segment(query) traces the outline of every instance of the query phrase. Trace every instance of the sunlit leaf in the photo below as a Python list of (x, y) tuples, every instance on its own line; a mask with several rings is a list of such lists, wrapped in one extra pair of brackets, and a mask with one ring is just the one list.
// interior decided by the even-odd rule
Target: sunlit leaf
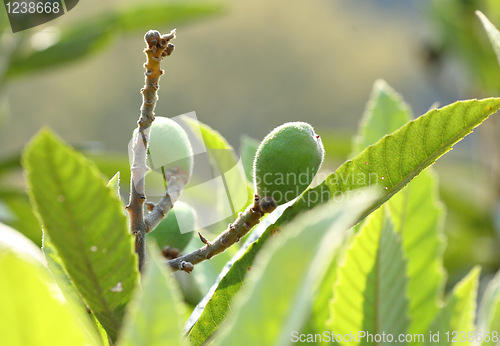
[(397, 130), (413, 118), (411, 111), (408, 105), (403, 101), (402, 97), (383, 80), (377, 80), (374, 85), (364, 114), (359, 126), (358, 134), (354, 137), (351, 156), (354, 157), (363, 151), (367, 147), (376, 143), (384, 136)]
[(91, 339), (94, 340), (97, 345), (102, 345), (97, 327), (93, 321), (87, 311), (87, 307), (72, 282), (63, 266), (62, 261), (50, 241), (47, 235), (45, 235), (43, 245), (43, 253), (45, 257), (50, 274), (58, 286), (81, 325), (81, 328), (85, 329)]
[(138, 281), (137, 259), (134, 253), (132, 236), (128, 233), (126, 220), (121, 203), (112, 190), (108, 188), (94, 165), (78, 153), (64, 144), (48, 131), (42, 131), (31, 142), (27, 148), (24, 157), (24, 166), (27, 172), (27, 181), (32, 202), (39, 216), (45, 232), (49, 235), (53, 245), (59, 255), (70, 278), (87, 305), (101, 323), (113, 341), (116, 340), (126, 306)]
[[(377, 80), (374, 85), (362, 119), (359, 125), (358, 133), (353, 139), (353, 146), (351, 156), (355, 156), (361, 152), (364, 148), (374, 144), (386, 135), (395, 131), (412, 119), (411, 111), (408, 105), (404, 102), (402, 97), (383, 80)], [(323, 283), (319, 287), (312, 312), (315, 325), (319, 330), (327, 329), (327, 324), (331, 322), (328, 306), (333, 297), (333, 286), (336, 280), (338, 271), (335, 269), (339, 260), (338, 255), (343, 251), (338, 251), (332, 263)], [(395, 196), (401, 195), (402, 191)]]
[[(426, 338), (426, 345), (454, 345), (457, 341), (462, 345), (471, 345), (473, 341), (469, 339), (469, 332), (475, 333), (474, 319), (475, 321), (478, 282), (480, 271), (479, 267), (474, 267), (471, 272), (456, 285), (442, 308), (430, 326), (429, 331), (433, 334), (439, 333), (439, 340), (433, 341), (429, 340), (427, 333)], [(455, 341), (452, 341), (454, 335), (458, 336)], [(457, 331), (457, 335), (452, 333)], [(462, 341), (461, 337), (466, 337)]]
[[(478, 327), (477, 331), (482, 333), (482, 340), (479, 344), (492, 346), (497, 345), (500, 340), (500, 270), (488, 285), (482, 298), (478, 319)], [(492, 334), (495, 330), (497, 335), (496, 342)], [(486, 338), (486, 333), (490, 334), (487, 340)]]
[(28, 258), (38, 262), (41, 264), (44, 264), (43, 254), (41, 252), (40, 248), (39, 248), (25, 236), (20, 232), (4, 224), (0, 223), (0, 253), (2, 252), (9, 251), (28, 259)]
[(175, 284), (175, 280), (167, 270), (159, 255), (158, 247), (154, 246), (149, 248), (148, 255), (149, 261), (142, 282), (142, 290), (137, 290), (132, 301), (129, 306), (121, 336), (118, 345), (121, 346), (135, 346), (139, 345), (156, 346), (170, 345), (168, 346), (184, 345), (182, 327), (184, 316), (179, 293)]
[(50, 280), (45, 268), (20, 257), (9, 251), (2, 251), (0, 257), (0, 344), (11, 346), (44, 346), (49, 345), (58, 346), (94, 344), (86, 336), (67, 303), (61, 300), (50, 286)]
[(478, 16), (481, 21), (493, 47), (495, 53), (500, 65), (500, 33), (498, 30), (481, 11), (476, 11), (476, 15)]
[[(445, 276), (443, 265), (443, 247), (444, 243), (443, 226), (444, 209), (439, 200), (437, 178), (430, 167), (418, 176), (406, 187), (392, 198), (388, 202), (396, 232), (400, 234), (405, 252), (408, 260), (407, 273), (409, 277), (408, 290), (410, 301), (410, 323), (409, 333), (424, 333), (438, 311), (438, 300), (442, 298)], [(383, 80), (377, 80), (374, 85), (371, 97), (360, 125), (359, 135), (354, 142), (358, 144), (357, 151), (374, 144), (386, 135), (403, 126), (412, 119), (411, 110), (400, 95)], [(425, 256), (422, 255), (422, 248), (425, 248)]]
[(442, 299), (446, 275), (443, 265), (443, 257), (445, 240), (443, 231), (444, 221), (444, 208), (439, 200), (438, 193), (437, 175), (431, 170), (426, 170), (412, 181), (406, 188), (392, 198), (388, 203), (395, 225), (396, 230), (402, 238), (404, 250), (408, 259), (408, 265), (407, 274), (409, 278), (408, 293), (410, 300), (410, 312), (411, 322), (409, 333), (425, 333), (429, 325), (438, 311), (438, 305)]
[[(385, 333), (397, 336), (406, 333), (410, 323), (409, 314), (409, 302), (406, 296), (408, 281), (406, 275), (406, 263), (400, 237), (396, 233), (389, 214), (385, 208), (381, 208), (369, 217), (346, 251), (345, 260), (338, 268), (337, 279), (334, 289), (333, 300), (330, 305), (332, 319), (331, 330), (342, 335), (349, 334), (353, 331), (363, 331), (372, 335)], [(342, 345), (375, 344), (372, 340), (343, 340)]]
[(10, 216), (2, 221), (6, 224), (17, 230), (28, 238), (39, 247), (41, 247), (42, 239), (42, 231), (39, 223), (33, 211), (28, 197), (24, 191), (23, 192), (14, 190), (0, 190), (0, 200), (8, 209)]
[(120, 197), (120, 172), (117, 172), (109, 181), (107, 185), (107, 186), (113, 190), (118, 197), (119, 199)]

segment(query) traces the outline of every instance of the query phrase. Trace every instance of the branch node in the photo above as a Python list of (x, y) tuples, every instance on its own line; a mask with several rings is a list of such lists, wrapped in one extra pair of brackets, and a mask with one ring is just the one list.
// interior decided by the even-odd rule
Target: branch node
[(151, 202), (146, 202), (145, 204), (148, 210), (148, 211), (152, 211), (154, 209), (155, 205), (155, 203)]
[(188, 273), (191, 273), (194, 267), (194, 265), (192, 263), (184, 261), (182, 261), (179, 266), (179, 269)]
[(270, 213), (276, 209), (277, 205), (277, 203), (276, 202), (272, 196), (267, 196), (260, 200), (259, 202), (260, 208), (263, 213)]
[(167, 47), (165, 49), (162, 53), (162, 57), (168, 56), (171, 55), (174, 50), (175, 46), (171, 43), (168, 43)]
[(198, 233), (199, 237), (202, 242), (208, 246), (212, 245), (212, 243), (207, 239), (199, 232)]

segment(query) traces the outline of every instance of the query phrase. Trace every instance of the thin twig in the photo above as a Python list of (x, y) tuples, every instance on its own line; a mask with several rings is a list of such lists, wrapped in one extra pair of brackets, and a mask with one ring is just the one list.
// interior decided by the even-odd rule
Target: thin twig
[(148, 169), (146, 161), (151, 125), (154, 120), (154, 109), (158, 98), (157, 91), (159, 88), (159, 79), (163, 72), (159, 66), (163, 57), (170, 55), (174, 47), (169, 41), (175, 37), (175, 30), (163, 36), (156, 30), (151, 30), (146, 33), (145, 38), (148, 47), (145, 51), (147, 58), (147, 62), (143, 65), (146, 69), (145, 76), (145, 86), (141, 91), (143, 98), (143, 102), (141, 108), (141, 115), (138, 122), (138, 129), (137, 136), (134, 140), (133, 151), (133, 159), (131, 167), (131, 189), (129, 203), (126, 208), (130, 217), (130, 230), (135, 236), (135, 250), (139, 258), (139, 269), (141, 272), (145, 260), (146, 244), (145, 235), (146, 237), (147, 227), (144, 218), (144, 204), (146, 200), (145, 189), (145, 176)]
[(145, 216), (146, 231), (147, 233), (155, 229), (167, 214), (179, 197), (182, 191), (189, 180), (189, 176), (183, 171), (177, 167), (175, 167), (167, 171), (164, 171), (164, 179), (167, 183), (167, 188), (165, 193), (160, 200), (154, 207), (149, 214)]
[(190, 253), (180, 257), (165, 262), (170, 266), (173, 271), (182, 270), (187, 272), (191, 272), (195, 265), (216, 255), (224, 251), (238, 241), (249, 232), (252, 227), (259, 223), (264, 214), (270, 212), (276, 208), (276, 203), (267, 199), (262, 200), (255, 194), (253, 206), (252, 204), (243, 212), (239, 214), (235, 222), (229, 224), (227, 229), (219, 235), (216, 239), (211, 242), (207, 242), (205, 246)]

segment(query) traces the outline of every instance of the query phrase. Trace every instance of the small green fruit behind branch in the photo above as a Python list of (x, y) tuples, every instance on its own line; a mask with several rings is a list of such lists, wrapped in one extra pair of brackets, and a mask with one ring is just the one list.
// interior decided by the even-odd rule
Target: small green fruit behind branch
[(151, 212), (145, 217), (146, 231), (149, 232), (155, 229), (162, 219), (166, 216), (168, 212), (177, 201), (184, 188), (189, 183), (193, 168), (193, 150), (187, 134), (181, 126), (171, 119), (163, 117), (156, 117), (151, 126), (150, 140), (148, 150), (148, 157), (147, 161), (149, 166), (154, 169), (161, 169), (166, 183), (166, 191), (163, 197), (156, 205), (152, 204)]
[[(168, 246), (172, 249), (176, 249), (180, 251), (184, 250), (190, 241), (194, 233), (196, 218), (196, 213), (194, 209), (184, 202), (178, 201), (174, 207), (160, 223), (153, 232), (147, 234), (147, 239), (148, 243), (152, 240), (156, 241), (160, 249), (162, 249)], [(190, 232), (184, 233), (180, 232), (188, 230)], [(183, 225), (181, 230), (181, 225)]]
[(320, 138), (314, 131), (311, 125), (303, 122), (290, 122), (279, 126), (266, 136), (258, 148), (254, 161), (253, 174), (255, 192), (261, 199), (261, 207), (264, 212), (270, 212), (278, 205), (291, 201), (303, 192), (311, 183), (323, 162), (324, 154), (324, 148)]
[[(174, 174), (183, 181), (184, 185), (188, 183), (192, 173), (193, 167), (193, 150), (187, 134), (181, 126), (171, 119), (157, 116), (151, 126), (150, 140), (148, 152), (148, 164), (152, 170), (157, 170), (161, 168), (164, 173), (164, 179), (168, 182), (169, 178)], [(137, 130), (134, 130), (133, 138), (136, 138)]]

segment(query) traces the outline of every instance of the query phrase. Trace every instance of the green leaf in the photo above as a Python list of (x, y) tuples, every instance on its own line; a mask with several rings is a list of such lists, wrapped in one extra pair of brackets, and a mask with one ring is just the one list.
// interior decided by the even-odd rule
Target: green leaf
[(350, 242), (354, 232), (351, 230), (345, 234), (337, 248), (327, 270), (322, 282), (318, 285), (317, 290), (314, 296), (314, 300), (311, 315), (312, 325), (317, 331), (326, 330), (331, 322), (330, 319), (330, 312), (328, 308), (330, 302), (333, 298), (333, 288), (338, 276), (338, 272), (337, 268), (340, 262), (345, 256), (346, 245)]
[(198, 139), (204, 143), (206, 147), (213, 167), (215, 167), (223, 179), (225, 187), (224, 191), (219, 192), (224, 195), (223, 198), (229, 198), (233, 216), (239, 212), (244, 210), (253, 198), (253, 189), (247, 181), (245, 175), (242, 163), (238, 159), (233, 148), (220, 133), (207, 125), (184, 115), (183, 119), (192, 130), (194, 134), (198, 136)]
[(57, 43), (41, 51), (20, 51), (15, 54), (7, 72), (7, 77), (14, 77), (44, 69), (58, 67), (68, 63), (82, 59), (92, 54), (110, 47), (112, 39), (119, 33), (134, 31), (146, 32), (150, 28), (162, 28), (169, 27), (168, 30), (183, 22), (196, 20), (222, 13), (224, 7), (219, 3), (186, 3), (178, 2), (165, 4), (144, 5), (126, 8), (112, 12), (106, 12), (73, 25), (61, 28), (61, 38)]
[(0, 175), (2, 175), (11, 172), (11, 170), (17, 169), (21, 167), (20, 162), (20, 156), (21, 155), (17, 154), (3, 159), (0, 163)]
[(440, 64), (450, 56), (461, 60), (462, 66), (468, 70), (468, 87), (500, 92), (500, 71), (497, 60), (489, 42), (484, 39), (483, 33), (478, 24), (474, 10), (484, 9), (497, 24), (500, 12), (499, 2), (494, 0), (478, 1), (449, 1), (433, 0), (429, 3), (433, 22), (433, 30), (439, 33), (439, 40), (432, 43), (430, 41), (424, 46), (426, 54), (422, 55), (430, 71), (437, 71)]
[[(395, 131), (412, 119), (412, 114), (410, 109), (401, 96), (383, 80), (377, 80), (374, 84), (365, 112), (359, 126), (358, 134), (351, 140), (353, 141), (351, 157), (357, 155), (365, 148), (374, 144), (386, 135)], [(333, 286), (336, 280), (337, 272), (336, 268), (339, 258), (335, 258), (331, 265), (324, 282), (320, 285), (319, 290), (314, 303), (313, 316), (317, 330), (324, 330), (330, 317), (327, 307), (333, 298)], [(339, 255), (342, 251), (337, 252)], [(403, 237), (403, 245), (405, 240)]]
[(130, 172), (130, 162), (128, 156), (114, 153), (101, 153), (97, 154), (87, 153), (83, 153), (85, 157), (95, 163), (101, 173), (103, 173), (107, 178), (112, 179), (117, 172), (120, 172), (120, 184), (124, 184), (124, 183), (128, 186), (127, 182), (129, 182), (131, 177)]
[(363, 201), (324, 206), (289, 225), (286, 230), (287, 236), (269, 245), (254, 266), (246, 269), (254, 272), (245, 292), (242, 292), (239, 303), (233, 309), (233, 313), (219, 337), (215, 341), (216, 346), (239, 345), (243, 339), (245, 345), (289, 345), (292, 332), (298, 330), (304, 323), (311, 303), (313, 285), (320, 280), (325, 271), (325, 267), (331, 260), (336, 243), (344, 233), (359, 217), (361, 213), (375, 196), (365, 192)]
[[(489, 345), (493, 346), (498, 344), (500, 329), (500, 270), (487, 286), (481, 302), (478, 319), (478, 332), (482, 333), (483, 340), (478, 344), (485, 345)], [(492, 332), (496, 332), (496, 341), (492, 341)], [(489, 333), (489, 340), (485, 340), (486, 333)]]
[(413, 118), (412, 113), (408, 105), (403, 101), (402, 97), (383, 80), (380, 79), (375, 82), (364, 114), (359, 126), (358, 135), (354, 137), (351, 156), (354, 157), (363, 151), (367, 147), (376, 143), (385, 135), (394, 132)]
[(160, 257), (158, 248), (155, 246), (148, 248), (148, 255), (149, 261), (146, 268), (142, 283), (142, 290), (137, 290), (132, 301), (129, 306), (118, 346), (134, 346), (139, 345), (158, 346), (167, 345), (171, 346), (180, 345), (184, 345), (182, 330), (182, 323), (184, 315), (179, 292), (177, 290), (173, 276), (168, 272), (166, 267)]
[[(444, 209), (439, 200), (437, 178), (430, 167), (418, 176), (406, 187), (389, 200), (389, 207), (396, 230), (401, 236), (404, 250), (408, 260), (407, 273), (409, 277), (408, 292), (410, 300), (410, 314), (411, 324), (408, 333), (424, 333), (438, 311), (437, 298), (441, 299), (443, 292), (445, 277), (443, 265), (444, 237), (443, 233)], [(374, 85), (372, 95), (360, 126), (359, 135), (355, 141), (358, 145), (358, 150), (374, 144), (385, 135), (394, 131), (412, 119), (411, 111), (400, 95), (382, 80), (378, 80)], [(424, 257), (422, 254), (422, 248), (426, 249)]]
[(48, 238), (49, 237), (45, 233), (43, 241), (43, 253), (45, 257), (50, 274), (58, 286), (69, 305), (79, 321), (82, 329), (86, 330), (92, 340), (95, 340), (95, 344), (102, 345), (97, 327), (89, 317), (91, 316), (86, 312), (87, 307), (83, 300), (71, 281), (63, 265), (60, 257)]
[(384, 187), (384, 192), (378, 200), (364, 212), (362, 219), (388, 200), (423, 170), (433, 163), (489, 116), (500, 108), (500, 99), (493, 98), (481, 100), (460, 101), (439, 109), (430, 111), (424, 115), (410, 122), (392, 134), (383, 138), (374, 145), (367, 148), (355, 158), (346, 162), (334, 173), (328, 176), (324, 182), (313, 188), (306, 190), (291, 206), (287, 208), (276, 222), (267, 228), (260, 238), (248, 248), (246, 252), (236, 261), (222, 280), (191, 332), (208, 337), (224, 319), (232, 297), (242, 288), (247, 266), (251, 266), (257, 254), (270, 235), (279, 231), (283, 225), (291, 221), (299, 214), (331, 199), (354, 198), (352, 190), (369, 185), (371, 176), (371, 183)]
[(44, 259), (40, 249), (25, 236), (20, 232), (4, 224), (0, 223), (0, 253), (8, 251), (18, 254), (20, 257), (32, 259), (32, 260), (44, 265)]
[(8, 251), (2, 251), (0, 257), (0, 344), (11, 346), (44, 346), (49, 345), (54, 346), (79, 345), (94, 344), (87, 337), (67, 304), (60, 299), (49, 286), (51, 281), (44, 267), (17, 256)]
[(42, 241), (42, 231), (39, 223), (33, 211), (28, 197), (25, 192), (22, 192), (14, 190), (0, 190), (0, 200), (8, 209), (9, 216), (2, 221), (6, 224), (17, 230), (28, 238), (39, 247), (41, 247)]
[(109, 181), (107, 185), (107, 186), (113, 190), (116, 195), (120, 198), (120, 172), (117, 172)]
[[(474, 267), (470, 273), (457, 284), (448, 298), (446, 303), (432, 323), (429, 329), (433, 334), (439, 333), (439, 342), (432, 342), (428, 340), (428, 335), (426, 335), (426, 345), (455, 345), (456, 343), (452, 341), (453, 331), (457, 331), (459, 335), (456, 340), (462, 345), (469, 345), (473, 343), (467, 339), (461, 341), (460, 333), (464, 331), (466, 339), (470, 333), (475, 331), (474, 323), (475, 317), (478, 283), (480, 271), (480, 267)], [(449, 332), (449, 339), (445, 332)]]
[(252, 175), (254, 158), (260, 143), (259, 141), (246, 135), (242, 135), (240, 138), (240, 155), (244, 168), (247, 179), (250, 184), (253, 184), (253, 177)]
[(27, 172), (27, 182), (31, 199), (43, 225), (44, 232), (48, 234), (72, 281), (87, 305), (101, 323), (112, 340), (116, 340), (121, 324), (126, 304), (131, 299), (133, 291), (138, 282), (137, 260), (133, 248), (133, 240), (127, 229), (126, 218), (123, 213), (123, 208), (113, 191), (108, 188), (94, 165), (78, 153), (64, 144), (48, 131), (42, 131), (31, 142), (25, 151), (23, 164)]
[[(370, 216), (347, 249), (345, 260), (338, 268), (337, 280), (334, 289), (333, 300), (330, 306), (332, 319), (331, 330), (342, 335), (349, 334), (354, 331), (364, 331), (373, 335), (385, 333), (395, 336), (406, 333), (410, 322), (408, 313), (409, 303), (406, 297), (408, 282), (406, 275), (406, 263), (400, 238), (396, 233), (389, 214), (385, 208), (380, 208)], [(343, 345), (365, 343), (369, 343), (367, 339), (348, 342), (344, 340)]]
[(438, 190), (437, 175), (431, 170), (426, 170), (417, 177), (404, 189), (389, 200), (388, 204), (396, 230), (402, 237), (403, 245), (408, 261), (407, 274), (409, 278), (408, 293), (410, 300), (410, 312), (411, 324), (408, 332), (414, 334), (425, 333), (438, 311), (438, 303), (442, 300), (446, 274), (443, 264), (443, 257), (445, 241), (445, 237), (443, 232), (445, 211), (438, 196)]
[(500, 33), (498, 30), (481, 11), (475, 11), (476, 15), (478, 16), (482, 23), (490, 41), (492, 45), (498, 61), (500, 65)]
[(112, 34), (108, 29), (108, 23), (97, 21), (90, 21), (93, 23), (81, 24), (66, 29), (62, 32), (60, 40), (55, 44), (43, 50), (33, 50), (27, 53), (24, 51), (19, 50), (14, 53), (5, 77), (7, 80), (27, 73), (31, 73), (49, 68), (53, 68), (62, 66), (71, 62), (80, 60), (88, 56), (109, 46), (111, 42)]

